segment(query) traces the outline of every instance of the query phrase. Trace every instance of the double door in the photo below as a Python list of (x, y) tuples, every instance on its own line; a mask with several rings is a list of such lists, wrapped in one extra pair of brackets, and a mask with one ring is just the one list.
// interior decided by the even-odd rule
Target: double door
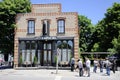
[(42, 56), (42, 60), (43, 66), (48, 66), (52, 64), (52, 43), (50, 42), (47, 42), (43, 43), (43, 49), (42, 53), (43, 51)]

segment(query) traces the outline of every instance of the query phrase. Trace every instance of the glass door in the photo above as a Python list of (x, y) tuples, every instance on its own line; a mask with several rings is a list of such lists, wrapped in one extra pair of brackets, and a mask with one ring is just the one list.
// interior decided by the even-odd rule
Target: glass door
[(51, 65), (51, 57), (52, 59), (51, 53), (52, 49), (51, 51), (51, 43), (50, 42), (48, 43), (44, 43), (43, 46), (43, 64), (47, 66)]

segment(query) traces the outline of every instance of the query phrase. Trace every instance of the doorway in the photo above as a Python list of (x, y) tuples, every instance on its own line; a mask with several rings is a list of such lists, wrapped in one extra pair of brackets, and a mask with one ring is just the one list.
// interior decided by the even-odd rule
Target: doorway
[(42, 60), (41, 60), (43, 64), (43, 66), (48, 66), (52, 64), (52, 43), (50, 42), (44, 42), (43, 45), (42, 58)]

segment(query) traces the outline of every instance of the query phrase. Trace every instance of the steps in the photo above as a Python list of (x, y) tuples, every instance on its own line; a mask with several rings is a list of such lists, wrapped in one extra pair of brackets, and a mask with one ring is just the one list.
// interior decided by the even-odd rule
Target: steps
[[(31, 70), (44, 69), (56, 69), (56, 67), (50, 66), (39, 66), (37, 67), (17, 67), (14, 69), (19, 70)], [(70, 67), (58, 67), (59, 70), (70, 70)]]

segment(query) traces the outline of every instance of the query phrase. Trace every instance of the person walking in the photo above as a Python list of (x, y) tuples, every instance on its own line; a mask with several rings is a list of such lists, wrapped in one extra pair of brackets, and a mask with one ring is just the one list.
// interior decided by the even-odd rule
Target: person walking
[(83, 76), (86, 76), (87, 75), (86, 71), (87, 73), (86, 64), (84, 61), (83, 66)]
[(101, 58), (99, 61), (100, 72), (102, 73), (103, 71), (103, 60)]
[(90, 67), (91, 63), (89, 59), (90, 58), (86, 58), (86, 67), (87, 73), (87, 77), (90, 77)]
[(109, 58), (106, 58), (106, 73), (109, 77), (110, 75), (110, 68), (112, 63), (107, 59)]
[(112, 61), (112, 69), (113, 73), (115, 73), (116, 65), (116, 60), (114, 58)]
[(75, 71), (74, 70), (75, 59), (73, 57), (71, 60), (71, 71)]
[(79, 71), (79, 75), (80, 77), (83, 76), (83, 68), (82, 59), (79, 59), (78, 63)]
[(94, 65), (93, 72), (97, 73), (96, 72), (98, 64), (98, 62), (96, 58), (94, 61)]

